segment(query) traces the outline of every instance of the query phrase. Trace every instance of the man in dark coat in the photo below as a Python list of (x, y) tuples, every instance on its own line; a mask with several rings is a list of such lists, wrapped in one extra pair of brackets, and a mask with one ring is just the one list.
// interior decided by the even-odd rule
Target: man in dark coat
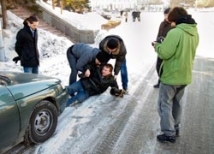
[(105, 53), (105, 54), (109, 61), (111, 59), (116, 59), (115, 65), (114, 68), (114, 75), (115, 79), (116, 79), (119, 72), (121, 69), (121, 77), (123, 90), (127, 91), (128, 87), (128, 75), (126, 63), (126, 58), (125, 58), (127, 53), (125, 45), (123, 40), (120, 36), (116, 35), (108, 35), (99, 43), (99, 47), (102, 52)]
[[(110, 64), (106, 64), (102, 66), (97, 65), (94, 63), (91, 64), (86, 66), (85, 68), (85, 72), (89, 70), (90, 70), (91, 73), (89, 77), (82, 76), (82, 77), (79, 81), (75, 82), (69, 86), (68, 85), (67, 92), (70, 95), (75, 95), (69, 99), (68, 100), (66, 106), (69, 106), (74, 103), (80, 103), (84, 101), (91, 96), (97, 95), (102, 93), (106, 91), (108, 87), (111, 87), (115, 89), (110, 91), (112, 92), (110, 93), (116, 96), (121, 96), (121, 95), (123, 91), (119, 91), (117, 83), (112, 74), (113, 66)], [(113, 91), (116, 93), (112, 93)], [(76, 94), (76, 95), (73, 94), (77, 93)]]
[[(171, 8), (168, 8), (164, 10), (164, 21), (162, 21), (159, 27), (159, 28), (158, 34), (156, 39), (160, 44), (166, 36), (169, 30), (171, 30), (171, 28), (172, 28), (170, 23), (169, 23), (167, 19), (170, 9)], [(163, 70), (160, 70), (161, 62), (162, 64), (162, 58), (161, 60), (158, 56), (157, 58), (156, 65), (156, 70), (159, 77), (161, 76)], [(154, 84), (154, 88), (159, 88), (160, 83), (160, 79), (158, 79), (158, 82), (155, 86)]]
[(24, 27), (17, 33), (15, 47), (15, 51), (17, 52), (18, 56), (13, 59), (14, 62), (16, 62), (19, 60), (21, 60), (21, 67), (22, 65), (25, 73), (33, 73), (38, 74), (39, 70), (39, 53), (37, 45), (38, 37), (37, 27), (39, 23), (39, 22), (37, 17), (33, 15), (25, 19), (23, 23), (24, 25)]
[(103, 53), (100, 53), (100, 49), (91, 47), (90, 45), (82, 43), (76, 43), (67, 49), (67, 58), (69, 63), (70, 69), (71, 67), (71, 72), (69, 80), (69, 85), (75, 82), (76, 82), (78, 71), (83, 72), (85, 66), (90, 63), (93, 62), (97, 63), (95, 64), (100, 64), (104, 61), (107, 61), (107, 57), (106, 59), (104, 54), (103, 56)]

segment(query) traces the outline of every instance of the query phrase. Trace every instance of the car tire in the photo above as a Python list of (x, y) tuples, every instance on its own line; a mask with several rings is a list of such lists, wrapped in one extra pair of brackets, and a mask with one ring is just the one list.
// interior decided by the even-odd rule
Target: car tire
[(34, 143), (41, 143), (45, 141), (50, 138), (53, 134), (55, 132), (58, 120), (58, 113), (56, 108), (54, 104), (53, 104), (49, 101), (41, 101), (41, 102), (37, 104), (31, 116), (28, 131), (29, 129), (29, 133), (28, 133), (30, 141)]

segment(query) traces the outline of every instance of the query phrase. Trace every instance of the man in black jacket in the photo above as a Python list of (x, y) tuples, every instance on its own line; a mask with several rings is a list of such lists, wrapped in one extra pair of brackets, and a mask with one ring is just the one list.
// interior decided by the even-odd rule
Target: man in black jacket
[[(168, 31), (172, 29), (171, 25), (167, 18), (168, 18), (168, 15), (170, 11), (170, 8), (168, 8), (164, 10), (164, 21), (162, 21), (159, 27), (157, 38), (156, 37), (157, 42), (161, 43), (166, 36), (168, 32)], [(158, 57), (157, 56), (156, 66), (156, 70), (159, 77), (161, 76), (163, 70), (160, 70), (160, 66), (161, 66), (163, 60)], [(158, 82), (155, 86), (154, 84), (154, 88), (159, 88), (160, 83), (160, 79), (158, 79)]]
[(95, 62), (96, 64), (100, 64), (105, 62), (106, 64), (106, 59), (107, 59), (103, 53), (97, 48), (91, 47), (90, 45), (83, 43), (77, 43), (68, 48), (67, 53), (67, 57), (69, 64), (69, 65), (71, 69), (71, 73), (69, 79), (69, 85), (75, 82), (76, 82), (78, 71), (82, 72), (84, 68), (85, 65), (92, 63), (90, 62)]
[(19, 31), (18, 32), (16, 37), (15, 50), (17, 52), (18, 56), (13, 59), (14, 62), (16, 62), (19, 60), (21, 60), (21, 67), (22, 65), (25, 73), (33, 73), (38, 74), (39, 70), (39, 54), (37, 44), (38, 38), (37, 27), (39, 23), (38, 19), (36, 16), (32, 15), (24, 20), (23, 25), (24, 23), (24, 27)]
[(105, 54), (109, 61), (111, 59), (116, 59), (115, 65), (114, 68), (114, 76), (116, 80), (118, 73), (119, 75), (119, 71), (121, 71), (121, 78), (123, 90), (127, 91), (128, 87), (128, 75), (126, 63), (126, 58), (127, 51), (123, 40), (120, 36), (116, 35), (107, 35), (99, 44), (99, 49)]
[[(98, 66), (94, 63), (91, 64), (86, 66), (85, 68), (85, 72), (80, 80), (74, 83), (67, 87), (67, 93), (70, 95), (75, 95), (69, 99), (68, 100), (66, 106), (69, 106), (74, 103), (80, 103), (84, 101), (91, 96), (97, 95), (102, 93), (106, 91), (108, 87), (112, 87), (111, 94), (117, 96), (121, 96), (123, 95), (123, 91), (118, 89), (118, 87), (117, 83), (112, 74), (113, 66), (110, 64), (106, 64), (103, 66)], [(88, 73), (86, 72), (89, 71), (91, 72), (89, 77), (83, 76)], [(76, 95), (73, 94), (77, 93), (76, 94)]]

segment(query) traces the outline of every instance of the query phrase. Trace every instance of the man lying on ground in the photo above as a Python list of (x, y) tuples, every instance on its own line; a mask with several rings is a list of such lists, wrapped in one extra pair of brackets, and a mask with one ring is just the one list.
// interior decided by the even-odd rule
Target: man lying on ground
[(97, 65), (94, 63), (90, 64), (85, 67), (85, 71), (81, 77), (81, 78), (79, 81), (75, 82), (67, 87), (67, 93), (72, 96), (73, 94), (74, 96), (68, 99), (66, 106), (67, 107), (77, 103), (81, 103), (91, 96), (97, 95), (102, 93), (106, 91), (109, 88), (107, 87), (112, 87), (111, 91), (110, 91), (112, 95), (123, 97), (124, 91), (118, 89), (118, 85), (112, 74), (113, 66), (110, 64), (106, 64), (102, 66)]

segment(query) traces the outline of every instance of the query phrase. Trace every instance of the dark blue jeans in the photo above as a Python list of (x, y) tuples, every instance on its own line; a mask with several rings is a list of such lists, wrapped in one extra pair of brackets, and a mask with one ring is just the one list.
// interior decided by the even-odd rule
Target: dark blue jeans
[(82, 102), (86, 100), (89, 96), (88, 92), (84, 89), (81, 82), (79, 81), (75, 82), (73, 84), (69, 85), (67, 89), (67, 93), (70, 95), (75, 95), (69, 99), (68, 100), (66, 104), (66, 107), (75, 102), (75, 101)]
[(24, 73), (31, 73), (38, 74), (39, 72), (39, 67), (38, 66), (36, 67), (23, 67)]
[(70, 47), (67, 51), (67, 57), (69, 64), (69, 65), (71, 69), (71, 71), (69, 79), (69, 85), (70, 85), (75, 82), (76, 82), (77, 78), (78, 69), (77, 71), (76, 67), (77, 59), (72, 53), (72, 47)]
[(122, 86), (124, 90), (127, 90), (128, 86), (128, 75), (126, 63), (126, 59), (125, 59), (122, 64), (121, 67), (121, 76)]

